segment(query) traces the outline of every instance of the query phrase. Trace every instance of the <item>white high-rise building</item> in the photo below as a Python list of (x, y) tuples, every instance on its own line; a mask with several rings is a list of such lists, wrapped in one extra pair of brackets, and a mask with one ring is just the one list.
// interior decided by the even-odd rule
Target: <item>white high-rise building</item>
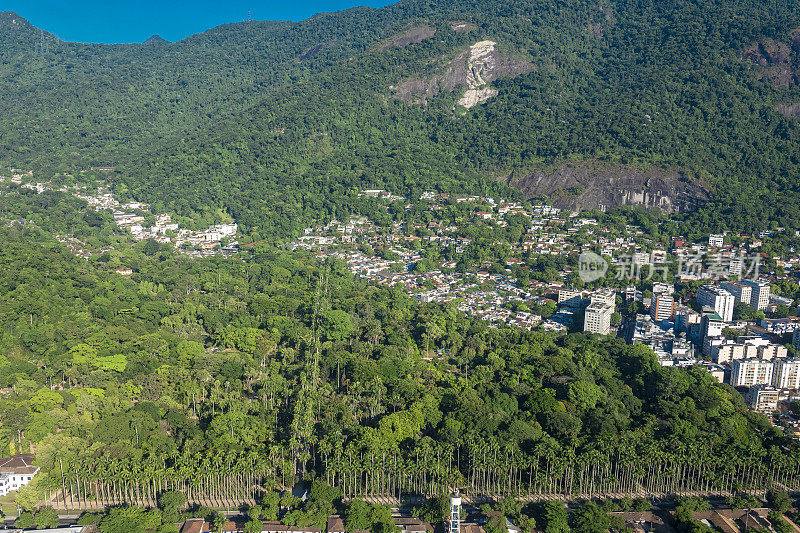
[(782, 389), (800, 389), (800, 360), (796, 359), (775, 359), (773, 378), (773, 386)]
[(774, 363), (770, 361), (765, 361), (757, 359), (746, 359), (742, 360), (734, 360), (732, 364), (731, 377), (731, 385), (751, 387), (757, 385), (768, 385), (772, 384), (774, 368)]
[(581, 307), (584, 291), (568, 289), (559, 289), (558, 294), (558, 305), (561, 306), (571, 308), (577, 308)]
[(729, 263), (728, 272), (728, 277), (736, 276), (740, 280), (744, 266), (742, 256), (733, 255), (730, 259)]
[(590, 304), (585, 311), (584, 328), (584, 332), (595, 333), (605, 335), (610, 334), (611, 328), (611, 316), (614, 311), (614, 307), (605, 302), (598, 301)]
[(717, 312), (724, 322), (731, 322), (733, 318), (733, 310), (735, 299), (731, 293), (723, 289), (709, 285), (704, 285), (698, 289), (697, 296), (697, 301), (700, 306), (711, 307)]
[(751, 298), (750, 305), (756, 310), (762, 310), (768, 307), (771, 289), (769, 283), (761, 281), (745, 280), (742, 283), (751, 287)]
[(704, 342), (706, 338), (713, 337), (718, 337), (722, 335), (722, 332), (725, 326), (724, 322), (717, 312), (710, 308), (705, 308), (700, 323), (700, 335), (699, 340)]
[(675, 292), (674, 285), (666, 283), (658, 282), (654, 282), (653, 285), (653, 291), (652, 289), (653, 294), (659, 294), (664, 293), (672, 295)]
[(743, 302), (749, 305), (751, 304), (752, 292), (752, 287), (742, 282), (722, 282), (720, 287), (733, 294), (736, 303)]
[(616, 304), (616, 292), (612, 289), (606, 288), (596, 290), (589, 294), (590, 299), (590, 303), (599, 302), (603, 302), (613, 306), (617, 305)]

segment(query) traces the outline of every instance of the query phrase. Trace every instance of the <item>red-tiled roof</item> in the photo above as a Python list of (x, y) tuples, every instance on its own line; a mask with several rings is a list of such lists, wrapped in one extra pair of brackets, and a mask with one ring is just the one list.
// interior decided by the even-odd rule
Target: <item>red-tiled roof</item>
[(0, 473), (27, 474), (35, 474), (40, 468), (32, 465), (34, 458), (34, 454), (21, 454), (11, 457), (0, 459)]
[(181, 528), (180, 533), (204, 533), (205, 521), (203, 518), (192, 518), (186, 520)]
[(27, 467), (31, 466), (34, 460), (34, 454), (20, 454), (12, 457), (4, 458), (0, 458), (0, 469), (5, 468), (12, 468)]

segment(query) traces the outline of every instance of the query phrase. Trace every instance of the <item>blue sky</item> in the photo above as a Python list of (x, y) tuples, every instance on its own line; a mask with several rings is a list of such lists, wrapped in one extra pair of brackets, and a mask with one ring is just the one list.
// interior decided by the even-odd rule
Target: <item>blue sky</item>
[(246, 20), (250, 9), (253, 20), (302, 20), (316, 13), (336, 11), (362, 5), (380, 7), (394, 2), (386, 0), (290, 0), (286, 1), (266, 0), (101, 0), (5, 0), (0, 3), (0, 11), (14, 11), (36, 26), (68, 41), (117, 43), (124, 42), (140, 42), (152, 35), (157, 34), (171, 42), (222, 24)]

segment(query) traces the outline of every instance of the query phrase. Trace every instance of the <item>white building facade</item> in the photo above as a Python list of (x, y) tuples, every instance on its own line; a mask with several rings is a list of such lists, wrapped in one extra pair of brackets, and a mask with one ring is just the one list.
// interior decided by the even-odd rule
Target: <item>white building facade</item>
[(774, 363), (770, 361), (765, 361), (757, 359), (746, 359), (742, 360), (734, 360), (732, 364), (731, 377), (731, 386), (737, 386), (752, 387), (758, 385), (771, 385), (773, 380)]
[(697, 294), (697, 301), (699, 305), (712, 308), (717, 312), (724, 322), (731, 322), (733, 319), (733, 309), (735, 302), (734, 295), (724, 289), (708, 285), (699, 288)]
[(30, 454), (23, 454), (0, 459), (0, 497), (4, 497), (11, 492), (15, 491), (28, 484), (39, 470), (39, 466), (33, 466), (34, 455)]
[(769, 283), (761, 281), (744, 280), (742, 283), (750, 287), (751, 287), (751, 298), (750, 305), (756, 310), (764, 310), (769, 304), (771, 289)]
[(592, 302), (586, 309), (584, 323), (584, 332), (606, 335), (610, 334), (611, 328), (611, 316), (614, 311), (614, 307), (604, 302)]
[(773, 374), (773, 385), (778, 388), (783, 389), (800, 389), (800, 360), (796, 359), (776, 359)]

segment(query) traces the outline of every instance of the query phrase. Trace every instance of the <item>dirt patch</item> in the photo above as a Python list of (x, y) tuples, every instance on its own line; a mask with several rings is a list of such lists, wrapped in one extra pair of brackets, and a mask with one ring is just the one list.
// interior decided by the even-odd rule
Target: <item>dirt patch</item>
[(599, 38), (604, 38), (604, 29), (602, 24), (598, 23), (590, 23), (587, 27), (587, 31), (591, 36)]
[(656, 168), (644, 170), (635, 167), (587, 162), (553, 170), (536, 172), (514, 179), (506, 177), (501, 180), (521, 190), (527, 198), (546, 196), (556, 207), (577, 211), (593, 209), (608, 209), (624, 205), (639, 205), (649, 209), (656, 209), (669, 213), (689, 212), (694, 210), (709, 200), (709, 188), (681, 170)]
[(788, 118), (800, 118), (800, 103), (795, 103), (791, 104), (776, 104), (775, 108), (777, 112), (782, 114)]
[(410, 29), (403, 33), (392, 37), (383, 44), (380, 48), (382, 50), (386, 50), (390, 48), (403, 48), (412, 44), (419, 43), (435, 35), (435, 30), (427, 25), (422, 25)]
[(468, 22), (462, 21), (453, 21), (449, 23), (451, 28), (454, 32), (461, 33), (466, 33), (474, 30), (477, 27), (473, 24)]

